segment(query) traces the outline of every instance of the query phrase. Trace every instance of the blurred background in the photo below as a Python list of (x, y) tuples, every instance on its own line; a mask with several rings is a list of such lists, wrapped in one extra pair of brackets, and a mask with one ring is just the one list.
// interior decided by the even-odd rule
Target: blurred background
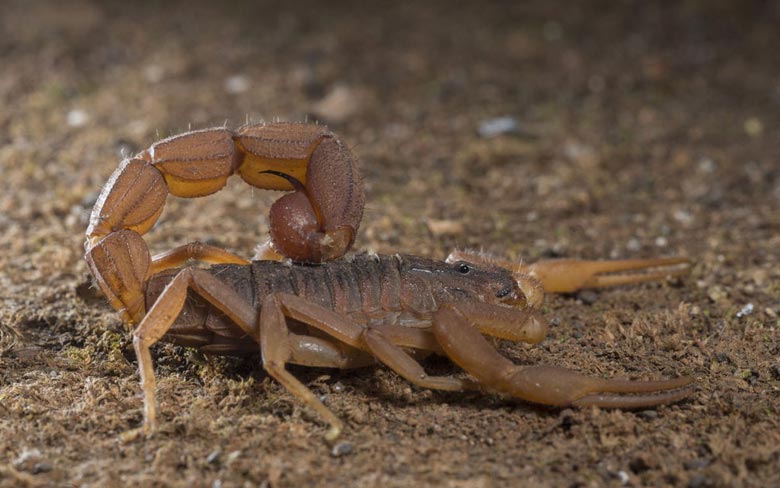
[[(0, 2), (0, 412), (0, 483), (103, 485), (107, 483), (224, 486), (317, 484), (491, 486), (522, 478), (543, 485), (772, 485), (778, 480), (778, 349), (780, 206), (780, 3), (774, 1), (412, 2), (33, 2)], [(543, 410), (491, 397), (421, 392), (384, 370), (365, 373), (295, 372), (333, 399), (332, 408), (351, 425), (340, 452), (322, 443), (319, 423), (251, 363), (200, 365), (179, 348), (160, 348), (161, 401), (171, 428), (155, 440), (128, 446), (116, 444), (116, 435), (141, 421), (135, 361), (121, 322), (91, 288), (83, 256), (83, 233), (100, 188), (123, 157), (142, 151), (156, 140), (192, 129), (278, 120), (326, 123), (363, 161), (368, 206), (355, 249), (444, 257), (452, 247), (481, 248), (513, 260), (552, 257), (614, 258), (684, 255), (695, 261), (692, 277), (681, 282), (548, 300), (547, 310), (554, 325), (550, 338), (538, 348), (504, 344), (501, 349), (516, 362), (553, 362), (606, 376), (695, 374), (702, 389), (692, 403), (646, 414)], [(169, 200), (163, 219), (146, 239), (154, 253), (199, 238), (246, 256), (267, 236), (267, 208), (277, 196), (234, 181), (218, 195), (193, 201)], [(430, 367), (451, 373), (451, 365), (434, 362)]]

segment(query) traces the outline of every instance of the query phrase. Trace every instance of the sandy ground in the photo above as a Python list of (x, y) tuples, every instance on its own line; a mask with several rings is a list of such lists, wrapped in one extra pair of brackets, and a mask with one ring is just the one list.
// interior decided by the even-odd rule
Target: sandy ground
[[(780, 486), (780, 265), (780, 75), (778, 2), (600, 2), (554, 7), (546, 2), (380, 4), (310, 2), (293, 9), (282, 4), (83, 2), (4, 2), (0, 22), (0, 486), (518, 486)], [(352, 146), (364, 164), (368, 205), (355, 249), (444, 257), (451, 247), (479, 247), (511, 259), (688, 256), (696, 263), (687, 279), (548, 299), (544, 311), (553, 324), (548, 338), (536, 347), (501, 342), (497, 347), (516, 363), (564, 365), (594, 375), (644, 378), (695, 375), (698, 391), (688, 402), (641, 412), (541, 408), (487, 394), (430, 392), (413, 387), (383, 367), (350, 372), (291, 368), (348, 423), (339, 445), (323, 442), (323, 423), (262, 372), (258, 358), (214, 359), (169, 344), (155, 347), (163, 428), (153, 439), (122, 443), (118, 435), (140, 424), (142, 416), (135, 359), (125, 326), (92, 287), (83, 256), (83, 232), (98, 191), (123, 156), (134, 153), (163, 137), (196, 128), (274, 119), (324, 121)], [(276, 196), (235, 183), (208, 199), (169, 202), (163, 219), (146, 239), (154, 253), (194, 239), (207, 240), (247, 256), (267, 234), (267, 208)], [(509, 117), (513, 130), (490, 138), (479, 129), (497, 117)], [(443, 374), (457, 371), (447, 360), (431, 359), (425, 367)]]

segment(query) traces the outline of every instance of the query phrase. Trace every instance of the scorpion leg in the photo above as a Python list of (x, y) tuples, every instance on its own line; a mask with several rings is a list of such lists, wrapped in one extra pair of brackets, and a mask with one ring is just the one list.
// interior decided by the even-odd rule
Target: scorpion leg
[(369, 327), (364, 332), (363, 339), (370, 352), (383, 363), (411, 383), (423, 388), (435, 389), (449, 391), (459, 391), (480, 389), (474, 381), (448, 376), (429, 376), (420, 364), (407, 352), (395, 343), (379, 328)]
[[(619, 408), (640, 408), (675, 402), (689, 396), (693, 391), (692, 378), (686, 377), (657, 381), (636, 381), (592, 378), (562, 367), (548, 366), (536, 366), (524, 367), (516, 365), (504, 357), (484, 338), (480, 332), (493, 334), (495, 318), (489, 315), (485, 309), (472, 308), (463, 304), (448, 304), (434, 314), (433, 331), (442, 348), (453, 361), (484, 384), (501, 392), (532, 402), (555, 406), (593, 406)], [(517, 319), (527, 318), (518, 314)]]
[(423, 387), (447, 390), (460, 390), (477, 388), (472, 381), (455, 378), (428, 376), (417, 362), (405, 351), (393, 344), (424, 350), (438, 350), (433, 337), (429, 332), (397, 327), (363, 327), (344, 316), (295, 295), (278, 293), (268, 296), (263, 303), (260, 319), (260, 337), (264, 368), (301, 401), (315, 410), (330, 423), (331, 427), (325, 437), (329, 440), (336, 439), (344, 425), (319, 399), (315, 394), (284, 368), (287, 363), (299, 363), (303, 352), (296, 352), (290, 343), (296, 336), (289, 331), (285, 318), (290, 318), (315, 328), (351, 347), (372, 353), (382, 362), (413, 383)]
[(293, 375), (284, 368), (293, 357), (289, 330), (285, 317), (292, 318), (325, 331), (337, 339), (353, 346), (358, 344), (362, 328), (337, 314), (292, 295), (275, 293), (267, 296), (263, 302), (259, 322), (260, 343), (263, 365), (267, 372), (302, 402), (313, 409), (331, 425), (325, 437), (328, 441), (336, 439), (343, 428), (343, 423), (311, 390)]
[(133, 332), (133, 344), (139, 363), (139, 369), (144, 399), (144, 421), (143, 430), (145, 434), (151, 434), (156, 428), (155, 379), (150, 347), (166, 334), (184, 306), (188, 289), (192, 289), (228, 316), (249, 335), (257, 339), (257, 332), (254, 326), (256, 322), (256, 314), (252, 307), (230, 287), (204, 270), (193, 268), (185, 268), (169, 283)]
[(212, 264), (231, 264), (248, 265), (249, 261), (221, 248), (195, 241), (154, 256), (152, 259), (152, 275), (164, 270), (181, 266), (191, 259)]

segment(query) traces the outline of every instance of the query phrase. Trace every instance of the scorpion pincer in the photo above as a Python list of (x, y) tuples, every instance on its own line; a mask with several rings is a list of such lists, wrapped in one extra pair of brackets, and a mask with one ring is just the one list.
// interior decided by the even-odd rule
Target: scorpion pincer
[[(143, 433), (152, 433), (157, 425), (154, 373), (150, 347), (160, 339), (216, 354), (242, 354), (260, 352), (264, 369), (302, 402), (315, 410), (330, 426), (326, 438), (335, 439), (344, 427), (338, 417), (306, 386), (285, 369), (287, 364), (351, 369), (381, 362), (416, 386), (451, 391), (486, 389), (537, 403), (554, 406), (642, 408), (679, 401), (693, 392), (692, 377), (647, 381), (592, 378), (564, 368), (544, 365), (518, 366), (501, 355), (484, 336), (534, 343), (543, 340), (548, 326), (540, 311), (544, 292), (572, 292), (581, 288), (620, 285), (679, 275), (687, 271), (687, 260), (678, 258), (620, 261), (544, 261), (529, 265), (516, 265), (475, 253), (452, 253), (446, 262), (405, 255), (361, 254), (342, 258), (353, 243), (364, 205), (363, 187), (356, 159), (334, 135), (322, 127), (300, 124), (249, 125), (235, 133), (222, 128), (190, 132), (157, 143), (138, 156), (124, 161), (106, 184), (94, 208), (87, 233), (86, 260), (102, 291), (133, 331), (133, 343), (138, 358), (144, 401)], [(252, 263), (216, 247), (193, 243), (152, 258), (141, 237), (158, 219), (168, 193), (185, 197), (205, 196), (220, 189), (233, 172), (259, 188), (294, 190), (275, 202), (271, 210), (271, 239)], [(418, 360), (429, 354), (445, 355), (471, 376), (429, 376)], [(191, 259), (213, 264), (209, 267), (183, 266)]]

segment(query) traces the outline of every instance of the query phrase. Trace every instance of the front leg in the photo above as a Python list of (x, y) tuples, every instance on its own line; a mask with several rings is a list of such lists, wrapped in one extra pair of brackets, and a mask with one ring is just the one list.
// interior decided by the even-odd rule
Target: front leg
[[(676, 402), (690, 395), (693, 391), (692, 378), (688, 377), (657, 381), (637, 381), (591, 378), (562, 367), (548, 366), (536, 366), (524, 367), (516, 365), (498, 353), (480, 332), (494, 335), (496, 319), (489, 306), (482, 305), (475, 307), (470, 304), (449, 304), (444, 306), (434, 315), (433, 331), (441, 347), (452, 360), (486, 386), (518, 398), (537, 403), (555, 406), (592, 406), (622, 408), (641, 408)], [(513, 310), (506, 307), (494, 306), (494, 313), (506, 315)], [(524, 312), (515, 310), (518, 322), (526, 318)]]

